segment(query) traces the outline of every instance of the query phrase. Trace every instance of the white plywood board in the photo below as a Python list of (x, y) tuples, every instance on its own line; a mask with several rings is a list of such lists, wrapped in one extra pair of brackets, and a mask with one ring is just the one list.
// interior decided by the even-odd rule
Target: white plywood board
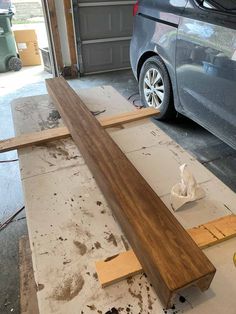
[[(104, 313), (113, 307), (119, 309), (120, 313), (127, 313), (127, 307), (132, 314), (165, 313), (147, 278), (142, 274), (104, 289), (100, 287), (95, 275), (95, 261), (114, 255), (127, 249), (128, 244), (78, 150), (70, 138), (48, 144), (19, 150), (19, 155), (26, 206), (26, 210), (36, 282), (42, 288), (38, 293), (40, 313), (66, 313), (71, 314)], [(122, 128), (109, 129), (110, 134), (149, 183), (171, 210), (169, 189), (179, 180), (179, 165), (186, 162), (206, 191), (206, 198), (188, 206), (174, 214), (185, 227), (189, 228), (225, 215), (235, 211), (236, 198), (234, 193), (172, 140), (150, 120), (146, 120), (126, 125)], [(236, 238), (204, 251), (218, 270), (211, 287), (206, 293), (202, 293), (196, 288), (187, 289), (182, 295), (188, 300), (181, 304), (178, 295), (174, 301), (175, 308), (166, 313), (217, 314), (235, 314), (236, 303), (235, 294), (236, 288), (235, 273), (236, 269), (233, 264), (233, 255), (236, 250)], [(45, 95), (17, 100), (12, 106), (17, 134), (37, 130), (47, 125), (49, 115), (53, 108)], [(80, 91), (80, 95), (91, 110), (106, 110), (104, 116), (135, 109), (111, 87), (104, 87)], [(54, 126), (63, 124), (60, 120)]]

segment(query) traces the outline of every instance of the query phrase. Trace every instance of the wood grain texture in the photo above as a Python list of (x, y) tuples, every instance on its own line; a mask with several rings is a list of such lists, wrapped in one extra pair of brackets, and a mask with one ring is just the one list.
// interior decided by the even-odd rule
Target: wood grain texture
[(106, 259), (102, 261), (98, 261), (95, 263), (97, 275), (98, 275), (98, 279), (102, 287), (105, 287), (136, 274), (140, 273), (142, 271), (142, 267), (136, 256), (132, 250), (128, 250), (130, 251), (123, 252), (115, 256)]
[(82, 101), (63, 78), (46, 79), (47, 89), (53, 102), (57, 107), (74, 140), (111, 208), (113, 211), (143, 268), (147, 274), (165, 308), (171, 307), (171, 300), (174, 294), (184, 288), (206, 280), (201, 286), (208, 287), (213, 279), (216, 269), (199, 248), (181, 225), (164, 204), (108, 134), (88, 110)]
[(50, 129), (32, 133), (20, 135), (20, 136), (1, 141), (0, 142), (0, 153), (22, 148), (38, 144), (42, 144), (54, 140), (62, 139), (67, 137), (71, 135), (66, 127), (61, 127), (59, 128)]
[(72, 14), (71, 0), (64, 0), (64, 10), (65, 14), (67, 31), (68, 41), (69, 51), (70, 53), (71, 65), (77, 65), (77, 58), (75, 42), (74, 28)]
[[(143, 270), (133, 250), (129, 250), (121, 253), (112, 259), (108, 258), (109, 262), (103, 261), (98, 261), (95, 263), (99, 281), (102, 287), (105, 287), (114, 283), (118, 282), (135, 274), (139, 273)], [(236, 236), (236, 215), (230, 215), (221, 218), (193, 228), (186, 230), (190, 235), (196, 244), (202, 249), (212, 246)]]
[[(46, 143), (50, 141), (62, 139), (70, 136), (69, 130), (65, 127), (58, 127), (60, 128), (55, 128), (27, 134), (24, 134), (20, 136), (1, 141), (0, 142), (0, 153), (22, 148), (33, 145)], [(151, 108), (145, 108), (143, 109), (137, 110), (108, 117), (102, 117), (98, 119), (100, 123), (103, 128), (107, 128), (117, 126), (122, 124), (136, 121), (157, 115), (159, 111), (155, 109)]]
[(53, 46), (56, 58), (56, 61), (59, 72), (61, 72), (64, 66), (61, 48), (61, 44), (59, 31), (57, 17), (56, 11), (55, 0), (48, 0), (47, 2), (48, 12), (49, 12), (50, 26), (49, 24), (52, 33), (53, 41)]
[(236, 236), (236, 215), (229, 215), (213, 221), (204, 224), (194, 228), (190, 229), (187, 230), (190, 235), (199, 247), (203, 249), (212, 246)]

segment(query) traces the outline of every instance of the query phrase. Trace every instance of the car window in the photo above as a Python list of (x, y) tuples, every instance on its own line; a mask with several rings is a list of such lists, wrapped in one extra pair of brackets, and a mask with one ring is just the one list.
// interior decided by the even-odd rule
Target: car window
[(204, 7), (208, 9), (220, 10), (221, 11), (226, 11), (230, 12), (231, 11), (235, 11), (236, 9), (236, 0), (200, 0), (200, 4)]

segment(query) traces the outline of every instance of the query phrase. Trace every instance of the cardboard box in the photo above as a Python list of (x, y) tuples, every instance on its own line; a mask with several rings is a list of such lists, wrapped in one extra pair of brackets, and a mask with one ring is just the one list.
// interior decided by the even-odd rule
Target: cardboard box
[(41, 61), (40, 54), (37, 40), (37, 36), (35, 30), (17, 30), (13, 32), (15, 33), (14, 34), (19, 55), (22, 62), (23, 66), (37, 65), (41, 65)]

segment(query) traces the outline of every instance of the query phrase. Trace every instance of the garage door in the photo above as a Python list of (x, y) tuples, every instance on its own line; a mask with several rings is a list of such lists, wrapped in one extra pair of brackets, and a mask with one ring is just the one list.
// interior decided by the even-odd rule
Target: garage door
[(81, 74), (94, 73), (128, 68), (130, 67), (129, 54), (129, 46), (133, 27), (132, 8), (135, 1), (96, 1), (83, 0), (75, 3), (73, 7), (78, 50), (79, 68)]

